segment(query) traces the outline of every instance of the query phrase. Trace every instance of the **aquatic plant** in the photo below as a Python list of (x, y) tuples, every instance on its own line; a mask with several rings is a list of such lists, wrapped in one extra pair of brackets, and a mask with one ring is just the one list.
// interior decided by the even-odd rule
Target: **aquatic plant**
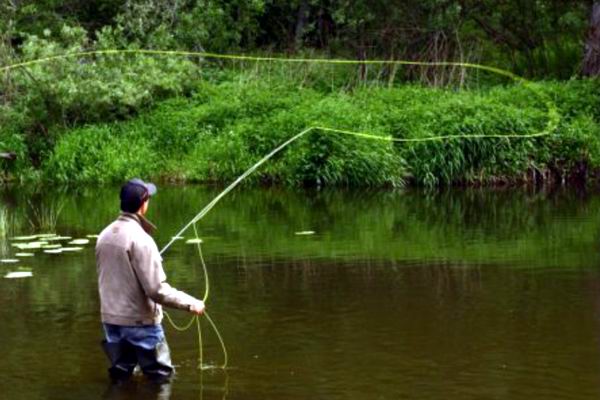
[(6, 239), (9, 234), (10, 225), (8, 219), (8, 213), (4, 207), (0, 207), (0, 256), (4, 256), (9, 253), (10, 247)]
[(31, 227), (34, 231), (47, 231), (51, 232), (56, 231), (57, 222), (64, 206), (64, 202), (60, 200), (53, 200), (45, 204), (35, 205), (30, 201), (28, 202), (30, 209), (28, 220)]
[(10, 230), (10, 225), (8, 219), (8, 214), (7, 210), (3, 207), (0, 207), (0, 238), (4, 239), (8, 236), (9, 228)]
[(11, 253), (11, 249), (10, 242), (7, 240), (14, 232), (19, 230), (21, 225), (19, 219), (11, 212), (4, 206), (0, 206), (0, 256), (6, 257)]

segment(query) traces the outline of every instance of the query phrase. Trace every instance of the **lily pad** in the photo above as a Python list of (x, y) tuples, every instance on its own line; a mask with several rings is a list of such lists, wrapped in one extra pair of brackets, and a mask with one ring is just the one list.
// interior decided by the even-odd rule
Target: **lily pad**
[(0, 263), (17, 263), (21, 260), (15, 259), (0, 259)]
[(190, 239), (185, 242), (187, 244), (199, 244), (203, 243), (203, 240), (199, 238), (193, 238), (195, 239)]
[(15, 256), (18, 257), (32, 257), (36, 254), (32, 253), (23, 252), (21, 253), (16, 253)]
[(43, 250), (44, 253), (51, 254), (59, 254), (63, 252), (62, 248), (58, 249), (49, 249)]
[(34, 248), (37, 247), (41, 247), (49, 244), (49, 242), (44, 240), (45, 241), (35, 241), (26, 243), (22, 243), (26, 246)]
[(80, 251), (84, 249), (83, 247), (64, 247), (60, 250), (62, 250), (62, 252), (75, 252)]
[(181, 240), (186, 239), (182, 236), (174, 236), (170, 239), (175, 240)]
[(310, 235), (314, 235), (315, 233), (315, 231), (298, 231), (300, 232), (295, 232), (295, 235), (303, 236)]
[(37, 233), (36, 238), (41, 239), (49, 238), (59, 236), (55, 233), (46, 233), (42, 234), (38, 234)]
[(96, 239), (100, 236), (96, 234), (89, 234), (85, 236), (87, 237), (86, 238), (92, 239)]
[(38, 237), (35, 235), (31, 235), (33, 236), (17, 236), (10, 238), (10, 240), (15, 241), (30, 241), (35, 239)]
[(82, 245), (87, 244), (89, 243), (89, 239), (76, 239), (71, 241), (67, 244), (74, 245)]
[(13, 243), (12, 246), (17, 248), (20, 250), (30, 250), (39, 249), (46, 245), (48, 245), (48, 242), (44, 241), (38, 241), (40, 242), (20, 243)]
[(62, 247), (60, 244), (49, 244), (42, 246), (42, 249), (58, 249)]
[(10, 272), (5, 275), (4, 278), (9, 279), (23, 278), (32, 277), (33, 275), (31, 271), (13, 271), (15, 272)]
[(55, 237), (49, 237), (44, 239), (47, 241), (59, 241), (70, 240), (73, 238), (69, 236), (53, 236)]

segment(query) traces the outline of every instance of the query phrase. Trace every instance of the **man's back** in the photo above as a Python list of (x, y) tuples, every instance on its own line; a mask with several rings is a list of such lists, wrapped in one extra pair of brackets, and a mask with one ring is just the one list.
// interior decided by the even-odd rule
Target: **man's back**
[[(141, 274), (145, 277), (155, 275), (149, 270), (154, 266), (145, 264), (145, 261), (157, 257), (158, 251), (153, 240), (141, 227), (138, 216), (131, 214), (125, 213), (101, 232), (96, 247), (96, 255), (99, 289), (101, 304), (102, 322), (119, 325), (147, 325), (161, 323), (162, 313), (160, 305), (154, 302), (146, 292), (139, 279)], [(158, 285), (165, 277), (159, 276), (157, 281), (152, 285)]]

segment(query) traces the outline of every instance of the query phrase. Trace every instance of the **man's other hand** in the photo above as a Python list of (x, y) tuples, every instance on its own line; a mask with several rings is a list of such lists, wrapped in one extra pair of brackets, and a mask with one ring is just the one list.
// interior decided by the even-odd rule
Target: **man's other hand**
[(201, 300), (197, 300), (196, 302), (190, 305), (190, 312), (194, 314), (199, 315), (203, 314), (203, 313), (205, 309), (205, 305), (203, 301)]

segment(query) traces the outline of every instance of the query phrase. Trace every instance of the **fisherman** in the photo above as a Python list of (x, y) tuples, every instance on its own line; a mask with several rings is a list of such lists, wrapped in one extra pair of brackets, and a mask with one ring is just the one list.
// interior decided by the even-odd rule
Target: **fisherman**
[(100, 233), (96, 247), (96, 258), (101, 309), (105, 340), (101, 343), (110, 361), (109, 376), (115, 381), (125, 380), (131, 376), (136, 365), (139, 365), (144, 374), (153, 381), (163, 382), (168, 381), (174, 370), (161, 321), (163, 316), (161, 305), (187, 311), (200, 316), (205, 308), (204, 302), (172, 287), (166, 281), (166, 277), (162, 265), (162, 259), (156, 244), (150, 235), (156, 228), (145, 217), (149, 204), (149, 199), (157, 192), (156, 185), (137, 179), (132, 179), (123, 185), (120, 192), (121, 212), (120, 216)]

